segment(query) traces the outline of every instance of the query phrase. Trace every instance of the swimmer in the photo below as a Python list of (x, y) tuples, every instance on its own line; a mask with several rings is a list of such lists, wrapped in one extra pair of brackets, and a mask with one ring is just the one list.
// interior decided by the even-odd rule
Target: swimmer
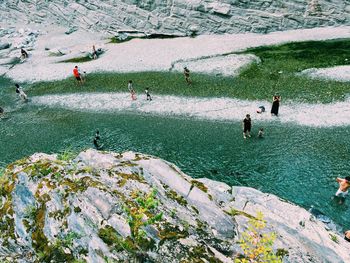
[(258, 138), (263, 138), (264, 134), (264, 128), (260, 128), (258, 132), (258, 136), (257, 134)]
[(261, 113), (265, 112), (265, 107), (263, 106), (259, 106), (257, 110), (257, 113)]

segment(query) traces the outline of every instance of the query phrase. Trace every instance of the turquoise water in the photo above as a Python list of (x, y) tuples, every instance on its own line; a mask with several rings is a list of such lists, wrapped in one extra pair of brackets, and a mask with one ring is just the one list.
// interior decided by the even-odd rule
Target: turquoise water
[(253, 133), (257, 133), (258, 128), (263, 125), (266, 131), (266, 138), (262, 139), (253, 138), (243, 141), (240, 122), (220, 122), (181, 118), (169, 118), (146, 115), (89, 113), (33, 106), (29, 103), (25, 104), (17, 100), (14, 90), (9, 82), (1, 80), (0, 84), (1, 90), (0, 105), (5, 105), (9, 118), (0, 121), (0, 162), (7, 163), (36, 152), (54, 153), (68, 148), (79, 150), (91, 147), (95, 129), (99, 129), (106, 149), (120, 152), (130, 150), (154, 155), (174, 163), (189, 175), (197, 178), (206, 177), (234, 185), (241, 185), (253, 187), (265, 192), (273, 193), (306, 208), (313, 206), (321, 211), (345, 228), (350, 228), (349, 215), (350, 217), (349, 200), (341, 206), (331, 199), (338, 187), (335, 178), (348, 175), (350, 140), (349, 127), (325, 128), (312, 128), (304, 126), (282, 124), (276, 121), (266, 124), (253, 123)]

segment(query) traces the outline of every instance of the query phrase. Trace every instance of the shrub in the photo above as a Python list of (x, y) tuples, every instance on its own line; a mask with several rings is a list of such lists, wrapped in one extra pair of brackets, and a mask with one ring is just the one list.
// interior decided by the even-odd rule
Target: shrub
[(257, 219), (250, 219), (248, 222), (248, 227), (246, 231), (242, 233), (242, 237), (239, 241), (241, 247), (244, 253), (244, 257), (235, 259), (235, 263), (278, 263), (282, 262), (282, 257), (275, 254), (272, 247), (276, 238), (276, 233), (263, 233), (266, 226), (266, 221), (263, 220), (263, 214), (260, 212), (258, 212), (256, 218)]

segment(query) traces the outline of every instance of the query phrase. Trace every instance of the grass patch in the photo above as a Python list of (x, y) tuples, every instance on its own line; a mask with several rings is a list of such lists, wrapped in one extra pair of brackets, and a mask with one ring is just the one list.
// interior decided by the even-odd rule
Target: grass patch
[(93, 60), (92, 56), (91, 58), (90, 55), (88, 55), (86, 56), (73, 58), (66, 60), (61, 61), (58, 63), (80, 63), (87, 62)]
[(139, 97), (146, 87), (150, 88), (151, 94), (169, 94), (183, 96), (212, 97), (227, 97), (254, 100), (270, 100), (275, 93), (281, 94), (284, 100), (295, 100), (301, 102), (321, 102), (326, 103), (343, 100), (350, 90), (347, 83), (333, 81), (315, 80), (295, 75), (306, 68), (319, 67), (328, 67), (338, 65), (350, 64), (350, 39), (319, 41), (313, 41), (297, 43), (291, 43), (278, 46), (272, 46), (253, 48), (241, 53), (253, 53), (261, 58), (261, 63), (252, 65), (235, 78), (200, 74), (191, 74), (193, 85), (189, 86), (186, 84), (182, 73), (166, 72), (152, 72), (130, 73), (96, 73), (88, 75), (86, 84), (80, 88), (73, 77), (60, 81), (44, 82), (32, 84), (29, 91), (31, 95), (39, 95), (59, 93), (86, 92), (114, 92), (127, 91), (127, 83), (131, 78)]

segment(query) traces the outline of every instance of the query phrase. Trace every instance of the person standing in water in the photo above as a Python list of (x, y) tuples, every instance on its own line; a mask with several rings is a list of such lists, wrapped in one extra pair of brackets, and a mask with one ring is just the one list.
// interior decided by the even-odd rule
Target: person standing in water
[(83, 84), (83, 80), (81, 74), (80, 74), (78, 66), (75, 66), (73, 70), (73, 74), (76, 79), (77, 80), (79, 84)]
[(276, 96), (273, 96), (273, 101), (271, 111), (271, 115), (278, 116), (279, 107), (281, 98), (282, 97), (278, 95), (274, 95)]
[(348, 194), (348, 190), (350, 187), (350, 176), (348, 176), (344, 178), (336, 178), (336, 180), (339, 184), (339, 188), (336, 193), (335, 196), (340, 197), (344, 197)]
[(150, 96), (149, 88), (146, 88), (145, 91), (147, 97), (146, 100), (152, 101), (151, 94)]
[(23, 101), (27, 101), (28, 99), (27, 95), (25, 94), (22, 87), (20, 86), (18, 85), (20, 84), (15, 84), (16, 88), (16, 92)]
[(190, 78), (190, 70), (186, 67), (184, 67), (184, 72), (185, 80), (188, 85), (192, 84), (192, 82)]
[(96, 149), (99, 150), (101, 149), (103, 145), (100, 144), (100, 140), (101, 140), (99, 132), (99, 130), (96, 130), (96, 133), (94, 138), (93, 143)]
[(243, 121), (243, 136), (245, 140), (247, 137), (251, 137), (250, 133), (252, 124), (251, 123), (251, 119), (249, 114), (248, 113)]

